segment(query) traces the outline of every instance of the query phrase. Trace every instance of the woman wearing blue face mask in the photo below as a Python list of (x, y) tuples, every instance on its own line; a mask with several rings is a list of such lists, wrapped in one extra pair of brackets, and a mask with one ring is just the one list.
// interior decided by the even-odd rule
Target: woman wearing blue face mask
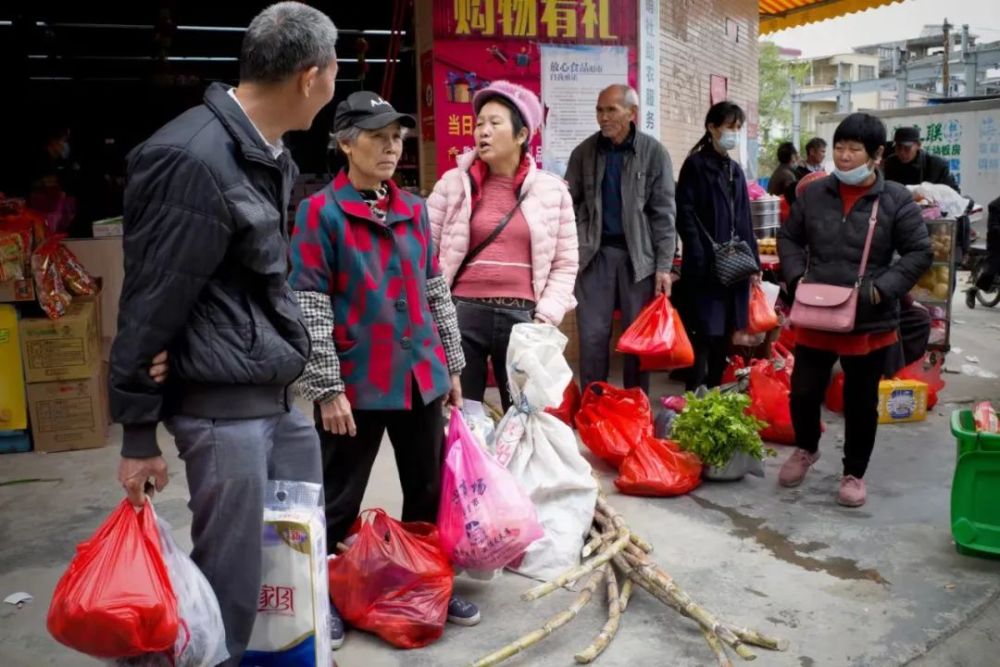
[(854, 328), (850, 333), (836, 333), (800, 328), (796, 332), (796, 347), (790, 401), (797, 448), (782, 466), (778, 481), (785, 487), (798, 486), (819, 457), (820, 409), (834, 364), (839, 358), (844, 371), (844, 401), (845, 433), (843, 467), (838, 503), (851, 507), (862, 506), (866, 499), (865, 474), (874, 445), (878, 421), (878, 388), (888, 354), (898, 339), (900, 301), (931, 265), (933, 257), (926, 226), (910, 192), (903, 186), (886, 180), (876, 168), (882, 156), (887, 130), (879, 119), (866, 113), (851, 114), (838, 127), (833, 137), (835, 169), (833, 175), (816, 182), (803, 192), (778, 236), (778, 249), (784, 277), (791, 293), (803, 282), (848, 287), (858, 284), (871, 221), (875, 219), (866, 266), (860, 281)]
[(682, 166), (676, 189), (677, 229), (682, 241), (682, 268), (677, 301), (695, 349), (695, 363), (688, 376), (687, 387), (692, 390), (702, 385), (711, 388), (719, 385), (726, 365), (726, 357), (733, 332), (746, 328), (748, 321), (749, 283), (753, 278), (725, 286), (717, 280), (714, 270), (713, 246), (734, 239), (746, 241), (753, 257), (757, 258), (757, 246), (752, 226), (746, 177), (739, 164), (730, 158), (729, 153), (737, 147), (745, 114), (738, 105), (722, 101), (710, 108), (705, 121), (705, 134), (693, 148)]

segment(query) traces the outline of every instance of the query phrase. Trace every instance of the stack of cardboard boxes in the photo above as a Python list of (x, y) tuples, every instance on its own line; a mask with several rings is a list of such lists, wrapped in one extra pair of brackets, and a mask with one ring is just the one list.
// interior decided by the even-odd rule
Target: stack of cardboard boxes
[(100, 447), (106, 443), (108, 432), (107, 384), (102, 352), (99, 296), (88, 298), (75, 297), (65, 316), (55, 321), (44, 317), (21, 319), (19, 331), (34, 449), (38, 451), (52, 452)]

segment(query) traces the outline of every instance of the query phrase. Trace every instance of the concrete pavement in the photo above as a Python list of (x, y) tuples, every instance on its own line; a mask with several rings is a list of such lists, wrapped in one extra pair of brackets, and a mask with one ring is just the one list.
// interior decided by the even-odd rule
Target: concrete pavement
[[(855, 511), (835, 505), (843, 431), (838, 416), (826, 415), (828, 429), (821, 446), (823, 457), (801, 488), (787, 491), (776, 486), (777, 469), (788, 448), (767, 463), (767, 476), (728, 484), (706, 484), (682, 499), (649, 499), (621, 496), (614, 492), (612, 471), (595, 463), (613, 504), (656, 549), (655, 558), (693, 597), (725, 619), (791, 640), (787, 653), (760, 652), (757, 664), (796, 667), (832, 665), (1000, 665), (994, 628), (1000, 617), (1000, 567), (999, 562), (958, 556), (949, 533), (949, 503), (955, 444), (948, 430), (949, 402), (983, 398), (1000, 399), (1000, 382), (947, 374), (943, 402), (925, 423), (881, 428), (869, 475), (869, 504)], [(0, 482), (40, 478), (44, 481), (0, 486), (0, 597), (24, 589), (36, 598), (21, 610), (0, 604), (0, 663), (8, 667), (75, 666), (97, 664), (54, 643), (44, 629), (49, 597), (77, 542), (87, 537), (121, 497), (114, 481), (117, 449), (113, 447), (72, 453), (11, 455), (0, 458)], [(531, 604), (517, 598), (532, 582), (511, 574), (499, 580), (488, 584), (458, 579), (457, 589), (481, 605), (484, 622), (474, 629), (449, 626), (441, 642), (420, 651), (401, 652), (364, 633), (352, 632), (336, 657), (341, 667), (446, 666), (467, 664), (536, 627), (575, 597), (564, 590)], [(618, 636), (597, 664), (608, 666), (667, 665), (682, 667), (715, 664), (696, 626), (641, 592), (634, 597)], [(573, 654), (589, 644), (604, 622), (603, 594), (570, 625), (506, 665), (572, 665)], [(1000, 360), (994, 352), (1000, 333), (1000, 309), (968, 311), (957, 303), (953, 344), (964, 351), (949, 358), (949, 366), (960, 367), (968, 354), (978, 356), (983, 367), (1000, 373)], [(189, 523), (182, 466), (168, 445), (172, 481), (156, 505), (186, 545)], [(390, 447), (381, 451), (365, 504), (399, 512), (399, 492)]]

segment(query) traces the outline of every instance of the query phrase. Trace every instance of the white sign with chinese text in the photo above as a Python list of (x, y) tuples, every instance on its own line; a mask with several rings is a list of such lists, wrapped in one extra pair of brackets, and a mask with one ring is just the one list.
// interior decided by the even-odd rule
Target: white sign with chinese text
[(660, 0), (640, 0), (639, 25), (639, 39), (640, 47), (639, 70), (640, 110), (639, 128), (659, 140), (660, 134)]
[(628, 82), (628, 47), (541, 45), (542, 80), (541, 84), (542, 102), (547, 112), (542, 144), (542, 158), (544, 168), (560, 175), (564, 174), (572, 150), (589, 136), (598, 130), (595, 108), (600, 92), (610, 85)]
[[(978, 101), (880, 112), (873, 112), (882, 119), (886, 126), (889, 140), (897, 128), (905, 126), (919, 128), (923, 150), (945, 160), (965, 196), (971, 197), (976, 203), (985, 206), (1000, 194), (1000, 101)], [(842, 116), (833, 116), (818, 122), (818, 135), (830, 141)]]

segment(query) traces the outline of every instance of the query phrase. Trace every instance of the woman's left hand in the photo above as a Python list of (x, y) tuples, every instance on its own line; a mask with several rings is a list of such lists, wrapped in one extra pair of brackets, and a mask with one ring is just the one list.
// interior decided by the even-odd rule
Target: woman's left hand
[(451, 376), (451, 387), (445, 399), (445, 406), (448, 407), (462, 408), (463, 402), (460, 374), (455, 374)]
[(751, 283), (754, 284), (760, 284), (762, 281), (763, 277), (762, 272), (757, 273), (752, 276), (751, 277)]

